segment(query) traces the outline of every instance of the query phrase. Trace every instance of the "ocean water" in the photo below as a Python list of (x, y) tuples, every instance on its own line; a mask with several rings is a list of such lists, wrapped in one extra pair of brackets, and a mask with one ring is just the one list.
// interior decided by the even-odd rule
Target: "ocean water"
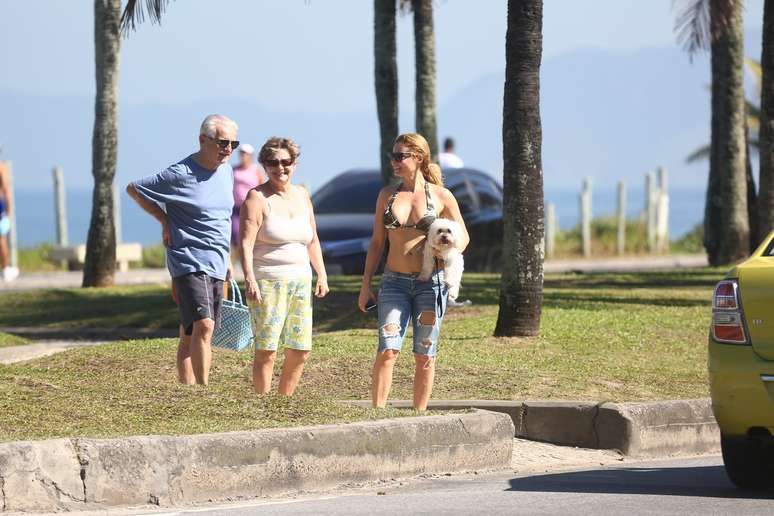
[[(672, 240), (676, 239), (693, 229), (695, 225), (701, 223), (704, 215), (705, 193), (704, 188), (674, 188), (669, 191), (669, 233)], [(544, 197), (545, 203), (554, 203), (560, 229), (569, 229), (577, 226), (580, 216), (580, 209), (579, 190), (563, 189), (546, 189)], [(617, 205), (617, 186), (613, 184), (608, 187), (601, 185), (595, 185), (592, 191), (592, 217), (611, 216), (616, 213)], [(628, 191), (626, 195), (626, 208), (627, 218), (634, 219), (639, 218), (645, 207), (644, 187), (636, 190)]]
[[(16, 191), (16, 212), (19, 248), (30, 247), (43, 243), (54, 243), (56, 239), (56, 229), (53, 191)], [(704, 191), (699, 189), (682, 188), (670, 190), (670, 235), (673, 239), (682, 235), (702, 221), (704, 206)], [(136, 205), (123, 191), (121, 195), (122, 237), (123, 242), (138, 242), (144, 245), (159, 243), (161, 239), (160, 225)], [(85, 243), (91, 214), (91, 192), (84, 190), (68, 190), (66, 198), (69, 244)], [(562, 189), (546, 189), (545, 202), (555, 204), (559, 225), (563, 230), (577, 225), (580, 211), (578, 190)], [(617, 195), (614, 184), (609, 188), (599, 185), (592, 192), (592, 212), (594, 217), (615, 214)], [(627, 193), (627, 216), (636, 219), (644, 208), (644, 196), (642, 190), (635, 190)]]

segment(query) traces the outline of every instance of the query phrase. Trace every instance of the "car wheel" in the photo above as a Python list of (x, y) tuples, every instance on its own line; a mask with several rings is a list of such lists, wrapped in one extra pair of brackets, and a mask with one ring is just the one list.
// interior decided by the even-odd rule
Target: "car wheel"
[(771, 474), (774, 464), (771, 463), (769, 454), (765, 453), (764, 444), (761, 440), (747, 437), (731, 437), (721, 434), (721, 443), (722, 455), (726, 472), (730, 480), (738, 487), (744, 489), (758, 489), (771, 486), (774, 482)]

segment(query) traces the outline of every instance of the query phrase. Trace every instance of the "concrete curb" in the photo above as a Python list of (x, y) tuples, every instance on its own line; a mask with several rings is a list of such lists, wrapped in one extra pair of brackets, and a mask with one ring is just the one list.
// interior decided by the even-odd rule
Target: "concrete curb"
[[(514, 424), (516, 437), (570, 446), (597, 449), (613, 449), (630, 456), (659, 456), (675, 454), (699, 454), (719, 451), (719, 431), (713, 415), (709, 398), (704, 399), (625, 403), (555, 401), (436, 400), (431, 401), (428, 408), (435, 410), (446, 410), (474, 408), (509, 414)], [(395, 408), (411, 408), (411, 401), (396, 401), (388, 403)], [(370, 402), (350, 402), (364, 406), (370, 406)]]
[(391, 419), (347, 424), (173, 437), (155, 436), (114, 439), (59, 439), (43, 441), (0, 443), (0, 490), (2, 511), (38, 511), (81, 510), (115, 505), (148, 504), (168, 505), (248, 498), (330, 488), (350, 482), (362, 482), (427, 474), (506, 468), (510, 466), (514, 429), (511, 419), (501, 414), (479, 410), (472, 413)]

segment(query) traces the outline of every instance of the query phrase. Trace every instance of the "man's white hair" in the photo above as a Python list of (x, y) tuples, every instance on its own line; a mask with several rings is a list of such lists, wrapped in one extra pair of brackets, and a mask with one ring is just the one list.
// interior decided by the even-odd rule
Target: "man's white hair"
[(234, 132), (238, 131), (238, 125), (231, 119), (223, 115), (217, 114), (213, 114), (207, 116), (203, 121), (200, 128), (200, 134), (213, 138), (216, 137), (218, 126), (225, 126), (233, 128)]

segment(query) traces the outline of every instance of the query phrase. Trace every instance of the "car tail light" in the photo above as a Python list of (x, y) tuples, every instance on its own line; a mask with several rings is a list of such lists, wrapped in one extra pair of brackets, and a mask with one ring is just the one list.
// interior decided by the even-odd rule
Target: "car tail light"
[(725, 343), (746, 344), (747, 340), (741, 306), (739, 300), (738, 283), (734, 280), (723, 280), (716, 285), (713, 295), (712, 332), (714, 340)]

